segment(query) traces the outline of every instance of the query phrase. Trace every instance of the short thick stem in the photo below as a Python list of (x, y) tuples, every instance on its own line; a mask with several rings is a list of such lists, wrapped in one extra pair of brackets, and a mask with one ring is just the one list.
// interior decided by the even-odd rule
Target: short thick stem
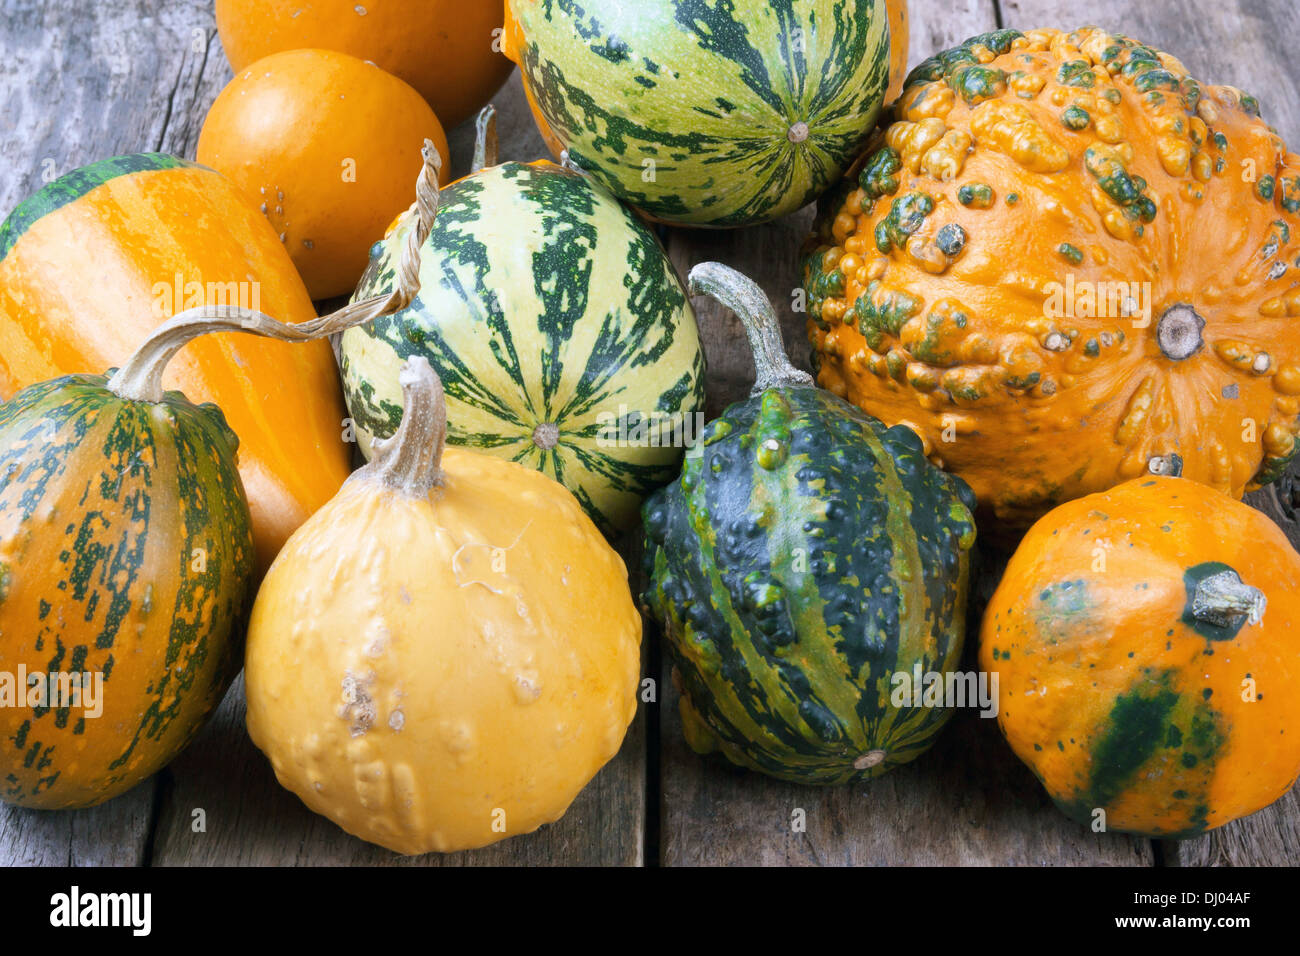
[(790, 362), (783, 348), (780, 326), (770, 301), (757, 284), (732, 268), (717, 262), (704, 262), (692, 267), (688, 277), (688, 287), (692, 295), (707, 294), (734, 312), (744, 326), (753, 355), (757, 377), (751, 394), (757, 394), (770, 388), (793, 387), (812, 387), (815, 383), (809, 374), (795, 368)]
[(356, 472), (349, 480), (378, 482), (393, 491), (415, 498), (427, 498), (432, 489), (441, 485), (444, 478), (441, 461), (446, 442), (447, 414), (444, 388), (425, 356), (413, 356), (403, 365), (398, 375), (403, 394), (403, 416), (398, 430), (391, 438), (375, 442), (372, 461)]
[(1244, 583), (1235, 571), (1227, 569), (1202, 579), (1197, 585), (1192, 600), (1191, 614), (1195, 619), (1217, 627), (1230, 628), (1240, 627), (1244, 623), (1256, 624), (1262, 619), (1266, 606), (1266, 597), (1263, 592)]
[(1149, 473), (1156, 475), (1174, 477), (1181, 477), (1183, 469), (1183, 459), (1177, 453), (1170, 453), (1165, 455), (1156, 455), (1149, 458), (1147, 464)]
[(1203, 333), (1205, 322), (1192, 306), (1185, 304), (1177, 304), (1168, 308), (1158, 321), (1156, 332), (1156, 342), (1164, 356), (1173, 361), (1180, 361), (1188, 358), (1200, 351), (1204, 344)]
[(407, 235), (407, 243), (399, 264), (396, 287), (391, 293), (351, 304), (330, 315), (297, 324), (286, 324), (257, 311), (227, 306), (204, 306), (180, 313), (157, 328), (109, 380), (108, 389), (125, 400), (155, 403), (163, 401), (162, 379), (168, 363), (184, 346), (197, 337), (216, 332), (245, 332), (289, 342), (302, 342), (329, 337), (350, 328), (399, 311), (409, 305), (419, 290), (420, 251), (430, 232), (439, 204), (438, 180), (441, 158), (431, 142), (426, 140), (423, 151), (424, 161), (416, 186), (417, 224)]

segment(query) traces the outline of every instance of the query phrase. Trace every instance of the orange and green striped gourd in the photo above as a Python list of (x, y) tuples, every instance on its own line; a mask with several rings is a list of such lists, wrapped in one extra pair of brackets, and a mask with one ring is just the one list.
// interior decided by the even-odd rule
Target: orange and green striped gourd
[[(16, 207), (0, 227), (0, 400), (29, 385), (68, 374), (95, 373), (122, 364), (153, 329), (177, 313), (200, 306), (242, 306), (273, 314), (292, 324), (316, 318), (314, 308), (286, 250), (266, 218), (220, 173), (168, 155), (151, 153), (115, 157), (87, 165), (54, 181)], [(343, 440), (345, 413), (337, 373), (328, 343), (291, 344), (218, 333), (196, 341), (168, 367), (166, 384), (197, 402), (216, 401), (240, 440), (240, 473), (248, 495), (259, 567), (264, 570), (289, 534), (336, 491), (350, 471), (350, 445)]]

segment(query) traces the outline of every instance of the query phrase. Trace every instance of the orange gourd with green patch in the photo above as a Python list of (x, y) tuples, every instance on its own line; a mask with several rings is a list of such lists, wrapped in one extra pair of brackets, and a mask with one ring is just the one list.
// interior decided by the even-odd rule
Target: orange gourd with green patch
[(1295, 452), (1300, 383), (1300, 160), (1260, 118), (1255, 100), (1231, 88), (1200, 85), (1175, 59), (1127, 38), (1085, 29), (990, 33), (940, 54), (913, 70), (888, 126), (823, 207), (804, 262), (810, 332), (820, 384), (891, 425), (905, 423), (919, 433), (932, 460), (968, 480), (985, 514), (1022, 528), (1054, 505), (1142, 474), (1151, 459), (1177, 453), (1187, 461), (1187, 476), (1236, 496), (1279, 475)]
[(1146, 476), (1062, 505), (1038, 521), (1022, 541), (984, 615), (979, 666), (998, 677), (999, 724), (1014, 751), (1032, 769), (1062, 811), (1090, 826), (1162, 837), (1191, 835), (1255, 812), (1286, 794), (1300, 772), (1300, 596), (1300, 559), (1282, 531), (1263, 514), (1201, 483), (1170, 476)]
[[(151, 330), (174, 314), (198, 305), (245, 305), (297, 323), (315, 317), (314, 308), (291, 261), (270, 225), (227, 179), (212, 170), (162, 154), (138, 154), (101, 161), (63, 176), (17, 207), (0, 228), (0, 399), (29, 385), (70, 373), (97, 373), (122, 363)], [(251, 508), (259, 566), (265, 568), (291, 532), (338, 489), (350, 471), (350, 447), (342, 440), (344, 411), (334, 360), (325, 341), (301, 345), (217, 334), (197, 341), (169, 366), (165, 384), (197, 402), (216, 401), (240, 441), (240, 470)]]

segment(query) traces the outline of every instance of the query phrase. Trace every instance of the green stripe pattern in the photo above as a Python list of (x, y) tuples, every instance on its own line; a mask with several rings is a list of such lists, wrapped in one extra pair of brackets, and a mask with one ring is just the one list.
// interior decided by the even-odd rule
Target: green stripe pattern
[[(674, 478), (703, 402), (704, 362), (693, 312), (679, 281), (655, 235), (604, 190), (583, 175), (548, 164), (508, 163), (486, 169), (445, 189), (436, 221), (422, 252), (420, 293), (407, 309), (342, 335), (341, 360), (345, 393), (362, 450), (369, 458), (374, 438), (391, 436), (401, 419), (400, 366), (413, 354), (427, 357), (443, 381), (448, 403), (448, 441), (502, 457), (544, 472), (567, 487), (605, 534), (635, 525), (643, 495)], [(412, 220), (409, 215), (375, 250), (354, 299), (389, 293)]]
[(827, 392), (810, 388), (773, 389), (731, 407), (705, 429), (703, 441), (688, 452), (680, 479), (645, 502), (647, 607), (663, 629), (683, 694), (682, 709), (687, 739), (698, 752), (720, 751), (732, 762), (789, 782), (839, 784), (880, 775), (926, 751), (951, 714), (949, 707), (895, 706), (893, 675), (953, 671), (962, 649), (970, 548), (974, 542), (973, 497), (965, 484), (928, 464), (916, 435), (902, 425), (890, 429)]
[(545, 0), (512, 5), (525, 40), (520, 57), (523, 78), (548, 125), (568, 150), (571, 159), (623, 199), (662, 220), (713, 226), (739, 226), (769, 220), (797, 210), (835, 183), (860, 150), (876, 122), (889, 81), (889, 33), (885, 0), (652, 0), (599, 4), (583, 0)]
[(108, 158), (77, 169), (55, 180), (19, 204), (0, 226), (0, 261), (4, 260), (22, 235), (36, 222), (48, 214), (74, 202), (94, 189), (114, 179), (139, 172), (197, 166), (192, 163), (166, 154), (154, 153), (139, 153)]
[[(90, 720), (67, 708), (33, 707), (0, 746), (0, 797), (7, 802), (38, 806), (87, 805), (120, 793), (163, 767), (191, 740), (239, 671), (244, 626), (253, 596), (253, 544), (248, 506), (236, 464), (237, 439), (215, 405), (193, 406), (178, 392), (168, 392), (161, 404), (124, 401), (107, 390), (105, 375), (74, 375), (31, 386), (0, 407), (0, 552), (13, 560), (0, 609), (0, 660), (12, 660), (6, 648), (32, 647), (44, 655), (45, 672), (102, 672), (105, 700), (114, 701), (123, 667), (144, 692), (129, 721)], [(165, 639), (165, 657), (155, 674), (139, 675), (141, 639)], [(159, 513), (154, 504), (158, 489), (170, 485), (180, 511)], [(147, 569), (161, 554), (171, 562), (162, 580), (150, 579)], [(7, 621), (39, 621), (35, 633), (20, 633)], [(65, 764), (77, 764), (75, 785), (60, 780)], [(78, 502), (73, 510), (55, 508), (59, 500)], [(69, 737), (86, 737), (86, 748), (73, 747)], [(90, 780), (96, 783), (89, 798), (82, 793)]]

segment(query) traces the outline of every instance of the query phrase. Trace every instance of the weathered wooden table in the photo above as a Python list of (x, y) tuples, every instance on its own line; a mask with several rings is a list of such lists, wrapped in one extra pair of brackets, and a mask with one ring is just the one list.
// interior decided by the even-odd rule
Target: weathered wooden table
[[(238, 681), (198, 740), (162, 774), (103, 806), (80, 812), (37, 812), (0, 805), (0, 863), (30, 865), (150, 864), (593, 865), (691, 864), (1290, 865), (1300, 864), (1300, 791), (1294, 790), (1271, 808), (1201, 838), (1165, 843), (1089, 831), (1060, 815), (999, 736), (995, 723), (963, 711), (924, 758), (868, 785), (823, 790), (782, 784), (692, 754), (682, 739), (672, 683), (663, 676), (659, 703), (642, 707), (622, 749), (557, 824), (478, 852), (404, 859), (350, 837), (282, 790), (244, 731), (243, 683)], [(154, 149), (192, 158), (205, 111), (231, 75), (215, 31), (210, 0), (0, 0), (0, 214), (55, 176), (113, 154)], [(1300, 67), (1290, 63), (1293, 0), (1093, 0), (1083, 7), (1058, 0), (911, 0), (911, 62), (979, 33), (1000, 27), (1081, 26), (1080, 19), (1143, 39), (1179, 56), (1198, 78), (1245, 88), (1259, 96), (1266, 118), (1293, 144), (1300, 145)], [(670, 230), (663, 237), (681, 274), (697, 261), (720, 259), (760, 279), (775, 302), (787, 301), (797, 284), (796, 254), (813, 214), (809, 208), (771, 225), (737, 232)], [(748, 392), (754, 374), (738, 321), (711, 301), (696, 301), (709, 364), (709, 417)], [(497, 96), (502, 158), (533, 159), (546, 152), (525, 108), (517, 74)], [(1251, 498), (1300, 544), (1300, 490), (1293, 476)], [(473, 131), (465, 125), (450, 136), (458, 174), (468, 167)], [(801, 318), (789, 314), (784, 332), (796, 362), (807, 361)], [(995, 586), (999, 556), (986, 554), (980, 591), (980, 606)], [(621, 547), (639, 591), (639, 546), (633, 533)], [(662, 672), (657, 633), (646, 629), (650, 673)], [(801, 809), (807, 829), (791, 827)]]

